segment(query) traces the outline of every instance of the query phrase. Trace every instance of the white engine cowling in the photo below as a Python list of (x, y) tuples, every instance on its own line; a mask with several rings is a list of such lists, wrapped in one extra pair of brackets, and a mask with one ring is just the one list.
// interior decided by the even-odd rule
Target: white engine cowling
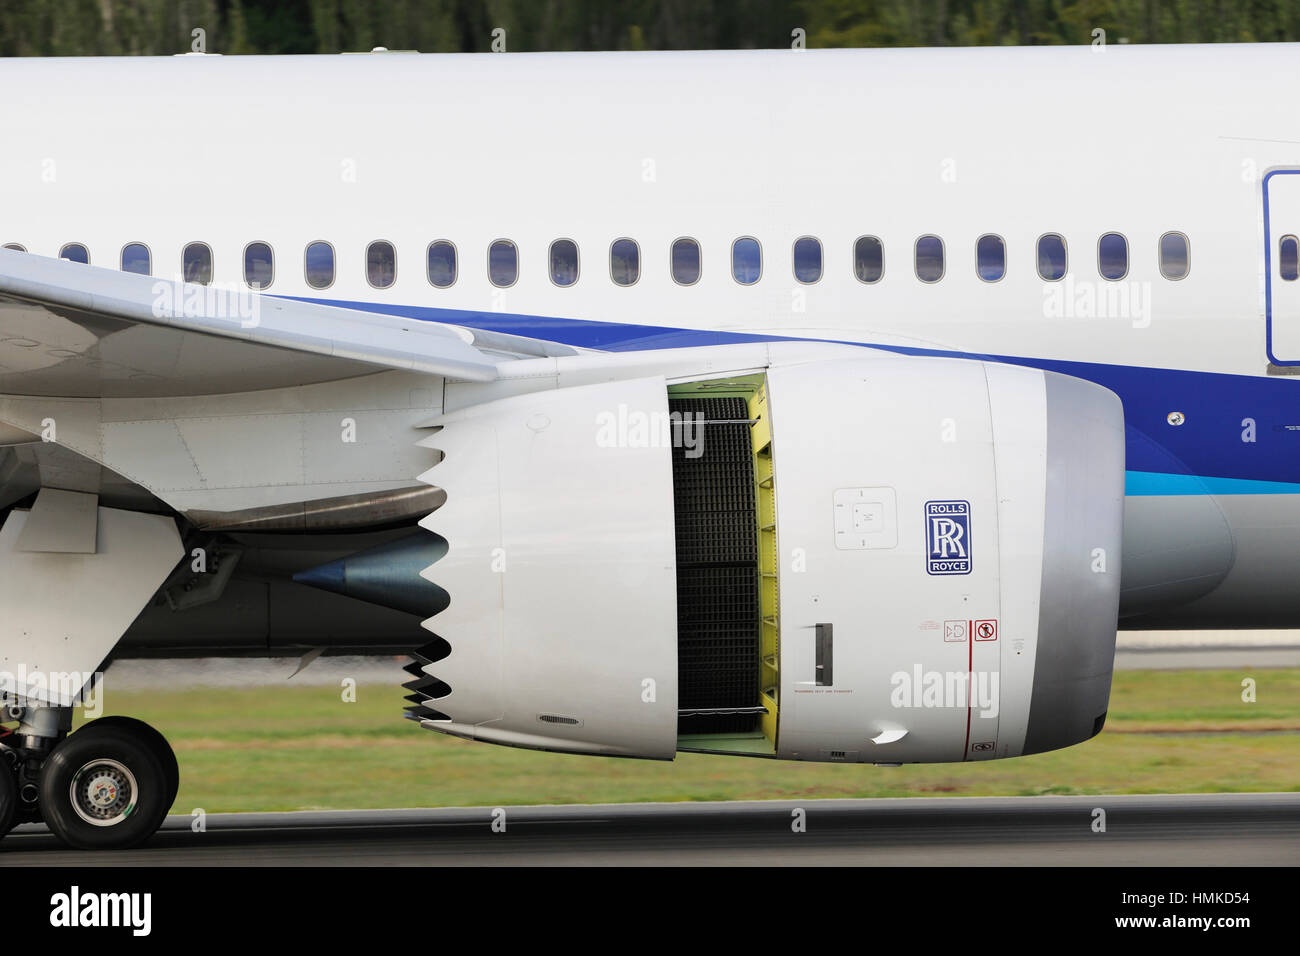
[[(682, 481), (671, 446), (684, 432), (669, 427), (669, 384), (660, 376), (557, 389), (486, 403), (444, 416), (425, 444), (445, 457), (421, 479), (446, 489), (448, 502), (421, 523), (447, 540), (447, 554), (423, 573), (450, 594), (449, 607), (424, 623), (436, 636), (413, 667), (411, 716), (429, 728), (470, 738), (546, 750), (666, 758), (683, 749), (878, 763), (948, 761), (1011, 756), (1071, 745), (1099, 731), (1108, 701), (1118, 602), (1124, 467), (1123, 413), (1117, 396), (1093, 384), (1040, 370), (966, 360), (874, 356), (774, 366), (709, 387), (749, 389), (752, 434), (764, 433), (773, 478), (754, 473), (752, 528), (759, 556), (752, 626), (765, 635), (754, 643), (754, 707), (679, 709), (679, 644), (686, 629), (680, 539)], [(706, 710), (755, 716), (751, 732), (686, 736), (678, 725)]]

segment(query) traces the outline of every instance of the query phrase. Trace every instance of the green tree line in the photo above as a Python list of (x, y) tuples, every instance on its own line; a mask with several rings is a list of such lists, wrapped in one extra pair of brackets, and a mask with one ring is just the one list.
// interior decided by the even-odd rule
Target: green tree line
[(1095, 29), (1105, 29), (1108, 42), (1159, 43), (1297, 40), (1300, 36), (1300, 0), (111, 0), (109, 0), (0, 0), (0, 56), (151, 55), (186, 52), (295, 54), (369, 50), (375, 46), (431, 52), (488, 51), (495, 41), (509, 51), (766, 48), (789, 47), (800, 30), (808, 47), (847, 47), (1088, 43)]

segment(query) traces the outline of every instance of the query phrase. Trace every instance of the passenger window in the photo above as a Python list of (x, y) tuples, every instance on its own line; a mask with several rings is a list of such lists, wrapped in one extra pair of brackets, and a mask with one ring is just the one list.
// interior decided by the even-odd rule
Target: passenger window
[(396, 256), (395, 249), (392, 243), (385, 241), (374, 241), (368, 245), (366, 253), (366, 272), (367, 280), (372, 287), (379, 289), (389, 288), (395, 282), (396, 264)]
[(883, 246), (879, 238), (872, 236), (863, 236), (856, 240), (854, 246), (854, 265), (855, 275), (858, 281), (866, 283), (875, 283), (883, 277)]
[(306, 282), (312, 289), (321, 290), (328, 288), (334, 283), (336, 269), (334, 248), (328, 242), (314, 241), (305, 248), (304, 266)]
[(762, 269), (761, 250), (759, 242), (751, 237), (743, 237), (736, 240), (733, 244), (732, 254), (733, 260), (733, 276), (738, 283), (746, 285), (753, 284), (760, 278)]
[(128, 243), (121, 249), (120, 264), (122, 272), (147, 276), (151, 275), (151, 254), (149, 248), (142, 243)]
[(574, 241), (567, 239), (559, 239), (552, 243), (550, 249), (550, 273), (552, 282), (556, 285), (562, 287), (568, 287), (576, 282), (579, 274), (579, 254), (577, 245)]
[(1004, 277), (1006, 270), (1006, 253), (1005, 242), (1000, 236), (988, 234), (980, 237), (977, 241), (977, 274), (980, 279), (987, 282), (995, 282)]
[(633, 239), (621, 238), (612, 242), (610, 250), (610, 264), (611, 276), (614, 283), (621, 286), (630, 286), (638, 282), (640, 265), (639, 260), (639, 246)]
[(247, 245), (244, 251), (244, 280), (251, 289), (262, 290), (270, 287), (274, 279), (274, 254), (269, 244), (264, 242), (254, 242)]
[(186, 245), (183, 250), (182, 263), (183, 268), (182, 273), (185, 282), (206, 285), (210, 284), (213, 278), (213, 252), (207, 244), (200, 242), (195, 242)]
[(793, 266), (795, 279), (801, 283), (808, 284), (817, 282), (821, 278), (823, 266), (821, 241), (816, 238), (805, 236), (796, 240), (793, 247)]
[(1039, 238), (1037, 245), (1037, 267), (1040, 277), (1048, 281), (1055, 281), (1064, 277), (1067, 267), (1067, 254), (1065, 240), (1058, 234), (1047, 234)]
[(1279, 241), (1279, 259), (1280, 277), (1286, 281), (1295, 281), (1300, 275), (1300, 245), (1295, 235), (1285, 235)]
[(1188, 238), (1180, 232), (1170, 232), (1161, 236), (1159, 242), (1159, 256), (1161, 273), (1166, 279), (1175, 280), (1183, 279), (1189, 274), (1190, 264), (1190, 251)]
[(440, 240), (430, 244), (427, 253), (427, 272), (429, 283), (438, 288), (447, 288), (455, 283), (457, 276), (457, 255), (455, 246), (450, 241)]
[(678, 238), (671, 246), (671, 271), (674, 281), (682, 285), (691, 285), (698, 281), (702, 271), (700, 246), (694, 239), (686, 238)]
[(1100, 237), (1098, 245), (1098, 268), (1102, 277), (1108, 280), (1116, 280), (1123, 279), (1128, 271), (1128, 248), (1127, 241), (1123, 235), (1116, 233), (1109, 233)]
[(921, 281), (929, 283), (937, 282), (943, 277), (945, 269), (943, 241), (938, 237), (931, 234), (917, 238), (915, 246), (915, 263), (916, 275)]
[(492, 284), (498, 287), (508, 287), (517, 282), (519, 267), (517, 246), (509, 240), (497, 240), (491, 244), (489, 251), (489, 277)]
[(90, 259), (87, 247), (79, 243), (69, 243), (62, 247), (59, 254), (59, 258), (83, 264), (89, 264)]
[(27, 252), (26, 248), (20, 244), (16, 243), (7, 243), (2, 248), (22, 252)]

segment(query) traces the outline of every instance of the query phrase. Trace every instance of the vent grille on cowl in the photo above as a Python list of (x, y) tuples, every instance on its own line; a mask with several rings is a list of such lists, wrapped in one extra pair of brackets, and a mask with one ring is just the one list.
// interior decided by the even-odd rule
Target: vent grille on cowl
[(670, 411), (702, 424), (695, 426), (703, 440), (690, 449), (687, 441), (676, 442), (672, 450), (676, 531), (678, 630), (679, 734), (746, 732), (756, 727), (759, 690), (759, 626), (758, 571), (753, 466), (747, 400), (742, 397), (670, 398)]

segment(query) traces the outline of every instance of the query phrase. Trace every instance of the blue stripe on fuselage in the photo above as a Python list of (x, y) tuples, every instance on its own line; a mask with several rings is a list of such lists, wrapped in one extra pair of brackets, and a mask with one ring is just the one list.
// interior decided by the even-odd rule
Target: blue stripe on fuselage
[[(1128, 495), (1300, 493), (1300, 384), (1286, 379), (961, 352), (819, 339), (912, 355), (978, 359), (1045, 369), (1092, 381), (1114, 391), (1123, 401), (1126, 418)], [(528, 315), (305, 298), (302, 301), (524, 336), (592, 349), (626, 351), (805, 339), (797, 336), (696, 330)], [(1184, 423), (1175, 427), (1168, 422), (1170, 412), (1181, 412)]]

